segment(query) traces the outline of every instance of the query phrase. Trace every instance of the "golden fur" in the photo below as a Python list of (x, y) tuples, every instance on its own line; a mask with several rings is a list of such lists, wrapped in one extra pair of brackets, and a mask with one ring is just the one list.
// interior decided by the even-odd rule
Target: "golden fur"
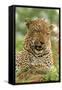
[[(32, 20), (27, 22), (26, 24), (28, 29), (27, 32), (26, 36), (25, 37), (24, 42), (23, 51), (19, 52), (16, 56), (16, 67), (18, 71), (18, 74), (16, 71), (16, 81), (18, 84), (19, 80), (21, 83), (23, 79), (24, 80), (26, 79), (30, 81), (28, 82), (36, 82), (34, 81), (38, 82), (43, 81), (45, 80), (44, 75), (45, 74), (47, 74), (48, 73), (50, 69), (53, 64), (53, 60), (51, 48), (50, 33), (51, 33), (50, 26), (44, 19), (35, 19), (37, 20)], [(36, 78), (37, 76), (38, 74), (38, 78)], [(34, 76), (34, 78), (31, 77)]]

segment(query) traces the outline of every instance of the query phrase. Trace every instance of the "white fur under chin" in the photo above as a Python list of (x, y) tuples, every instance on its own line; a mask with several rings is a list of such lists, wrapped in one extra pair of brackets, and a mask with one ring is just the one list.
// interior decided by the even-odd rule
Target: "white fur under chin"
[(35, 49), (36, 54), (42, 54), (43, 52), (43, 50), (40, 51), (36, 50)]

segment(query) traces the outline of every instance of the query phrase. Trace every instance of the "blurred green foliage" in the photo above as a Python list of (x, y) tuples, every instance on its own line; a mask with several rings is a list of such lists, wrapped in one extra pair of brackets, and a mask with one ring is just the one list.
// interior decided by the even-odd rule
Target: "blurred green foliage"
[(58, 24), (59, 17), (58, 16), (58, 12), (57, 14), (58, 10), (52, 9), (44, 9), (38, 8), (40, 9), (36, 8), (26, 8), (20, 7), (22, 8), (18, 7), (16, 9), (16, 31), (19, 32), (24, 35), (26, 33), (26, 29), (25, 26), (26, 28), (25, 23), (25, 19), (27, 18), (34, 19), (38, 17), (47, 19), (50, 23), (53, 23)]
[[(55, 24), (55, 25), (59, 26), (59, 10), (57, 9), (48, 9), (34, 8), (28, 8), (20, 7), (16, 7), (16, 12), (15, 16), (16, 22), (16, 52), (18, 52), (22, 50), (23, 46), (24, 35), (26, 34), (27, 30), (25, 23), (25, 19), (27, 18), (34, 19), (38, 18), (38, 17), (47, 19), (49, 23)], [(59, 43), (59, 37), (56, 36), (58, 35), (52, 34), (51, 35), (51, 42), (53, 55), (55, 63), (56, 70), (54, 67), (54, 70), (47, 75), (46, 77), (47, 79), (49, 75), (51, 79), (51, 80), (55, 78), (55, 74), (58, 74), (58, 78), (59, 76), (59, 52), (58, 54), (59, 50), (58, 45), (59, 47), (58, 43), (59, 45), (58, 41)], [(54, 71), (55, 69), (55, 73)], [(58, 30), (59, 32), (59, 29)]]

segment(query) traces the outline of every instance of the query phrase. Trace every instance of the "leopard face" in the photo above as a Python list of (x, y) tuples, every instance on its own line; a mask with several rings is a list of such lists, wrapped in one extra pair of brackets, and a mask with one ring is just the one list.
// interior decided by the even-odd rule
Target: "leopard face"
[(45, 54), (48, 50), (49, 52), (49, 45), (48, 47), (49, 42), (49, 39), (46, 35), (45, 33), (45, 35), (41, 32), (36, 32), (31, 35), (33, 36), (31, 42), (30, 47), (35, 54), (40, 55), (42, 55), (45, 51)]
[(49, 24), (44, 20), (42, 19), (36, 19), (38, 20), (33, 20), (29, 22), (26, 24), (28, 28), (28, 29), (25, 39), (25, 45), (24, 45), (26, 49), (30, 50), (32, 52), (37, 55), (41, 55), (49, 52), (51, 48), (50, 37), (50, 32), (51, 32)]

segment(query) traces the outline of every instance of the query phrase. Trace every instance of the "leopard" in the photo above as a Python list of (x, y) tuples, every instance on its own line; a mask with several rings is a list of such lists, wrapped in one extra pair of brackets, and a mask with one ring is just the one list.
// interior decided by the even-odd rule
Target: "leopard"
[(22, 51), (21, 51), (17, 53), (16, 54), (16, 83), (23, 83), (27, 82), (25, 83), (34, 82), (43, 82), (47, 80), (45, 79), (49, 72), (51, 68), (54, 64), (54, 61), (52, 53), (51, 44), (50, 35), (51, 37), (51, 32), (53, 28), (52, 29), (52, 24), (51, 24), (46, 20), (42, 18), (38, 18), (34, 20), (27, 20), (26, 22), (27, 32), (24, 39), (24, 42)]

